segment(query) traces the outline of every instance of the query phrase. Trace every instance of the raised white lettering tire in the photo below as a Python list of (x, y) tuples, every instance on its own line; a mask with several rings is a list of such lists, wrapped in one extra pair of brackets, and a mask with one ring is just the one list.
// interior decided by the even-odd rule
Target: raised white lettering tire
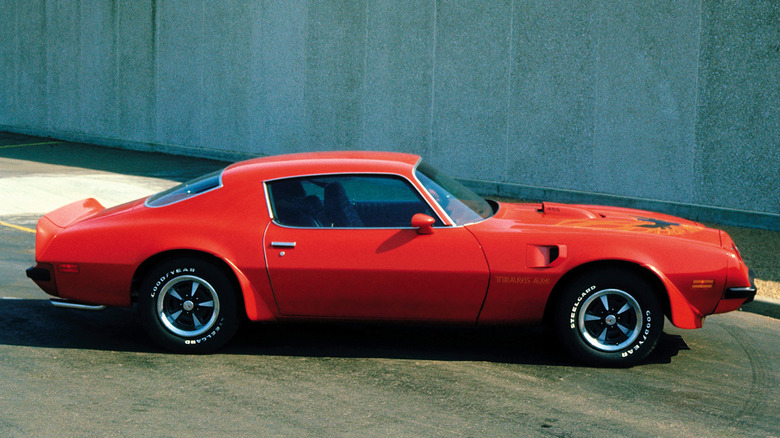
[(237, 331), (239, 323), (236, 301), (236, 293), (230, 281), (224, 272), (209, 262), (196, 258), (182, 258), (163, 262), (152, 268), (142, 283), (138, 299), (138, 308), (142, 324), (152, 339), (165, 349), (182, 353), (207, 353), (215, 351), (226, 343)]
[(626, 367), (635, 365), (647, 357), (655, 346), (663, 330), (664, 315), (658, 299), (652, 287), (640, 276), (632, 272), (613, 269), (599, 269), (580, 276), (569, 283), (557, 302), (553, 322), (558, 339), (565, 350), (574, 358), (588, 365), (599, 366)]

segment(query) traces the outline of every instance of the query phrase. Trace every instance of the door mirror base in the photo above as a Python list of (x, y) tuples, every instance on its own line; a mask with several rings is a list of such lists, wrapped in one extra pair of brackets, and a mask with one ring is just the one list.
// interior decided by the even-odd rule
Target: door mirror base
[(428, 215), (421, 213), (417, 213), (412, 217), (411, 222), (411, 226), (417, 229), (417, 233), (423, 235), (433, 234), (433, 226), (435, 222), (434, 218)]

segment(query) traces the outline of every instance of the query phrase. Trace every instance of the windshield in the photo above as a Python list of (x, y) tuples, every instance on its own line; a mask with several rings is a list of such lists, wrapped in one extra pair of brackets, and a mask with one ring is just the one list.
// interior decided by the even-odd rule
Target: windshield
[(450, 177), (424, 162), (420, 162), (415, 172), (417, 178), (445, 211), (457, 226), (478, 222), (491, 216), (493, 212), (491, 205), (485, 200), (461, 184)]
[(221, 178), (222, 170), (220, 170), (184, 183), (150, 197), (146, 202), (146, 207), (160, 207), (169, 205), (195, 196), (206, 192), (221, 186)]

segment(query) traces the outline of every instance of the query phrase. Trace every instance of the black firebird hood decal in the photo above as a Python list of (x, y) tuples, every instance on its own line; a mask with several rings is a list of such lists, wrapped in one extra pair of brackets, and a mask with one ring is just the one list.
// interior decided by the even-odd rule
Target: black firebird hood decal
[(648, 218), (642, 217), (636, 217), (640, 220), (646, 222), (650, 222), (650, 224), (639, 225), (637, 226), (641, 228), (662, 229), (671, 229), (674, 227), (681, 225), (677, 223), (668, 222), (657, 219)]

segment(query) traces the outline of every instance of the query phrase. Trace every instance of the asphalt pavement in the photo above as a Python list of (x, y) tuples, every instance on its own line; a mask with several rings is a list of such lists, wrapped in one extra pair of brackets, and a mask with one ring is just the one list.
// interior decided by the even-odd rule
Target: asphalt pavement
[(630, 369), (601, 369), (576, 366), (561, 354), (553, 340), (540, 329), (477, 329), (422, 326), (383, 326), (352, 324), (248, 324), (224, 350), (208, 356), (173, 355), (160, 350), (143, 334), (133, 309), (110, 308), (101, 312), (70, 311), (51, 307), (47, 296), (23, 275), (34, 262), (34, 225), (41, 214), (66, 203), (92, 195), (107, 206), (148, 195), (227, 164), (222, 162), (127, 151), (0, 133), (0, 436), (180, 436), (196, 434), (207, 436), (641, 436), (780, 436), (780, 320), (771, 301), (765, 314), (743, 311), (708, 317), (701, 330), (680, 330), (668, 325), (657, 349), (646, 363)]

